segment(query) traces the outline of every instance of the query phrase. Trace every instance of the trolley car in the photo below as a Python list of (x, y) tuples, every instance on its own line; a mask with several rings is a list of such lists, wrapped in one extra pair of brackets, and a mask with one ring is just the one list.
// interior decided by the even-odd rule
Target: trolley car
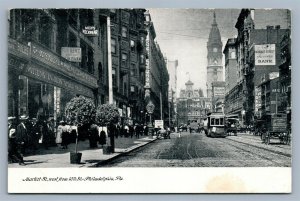
[(227, 135), (225, 128), (225, 115), (222, 113), (208, 113), (207, 116), (207, 122), (205, 126), (204, 127), (205, 132), (206, 136), (211, 137), (226, 137)]

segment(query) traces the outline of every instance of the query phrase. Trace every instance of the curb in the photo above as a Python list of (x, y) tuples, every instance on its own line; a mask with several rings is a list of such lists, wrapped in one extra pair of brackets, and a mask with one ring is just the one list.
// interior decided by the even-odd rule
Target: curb
[(129, 147), (129, 150), (118, 154), (119, 155), (116, 155), (106, 160), (104, 160), (95, 164), (86, 166), (87, 168), (94, 167), (98, 167), (102, 165), (104, 165), (124, 155), (136, 150), (149, 144), (157, 140), (157, 138), (156, 138), (148, 142), (146, 142), (146, 143), (135, 147), (131, 149)]

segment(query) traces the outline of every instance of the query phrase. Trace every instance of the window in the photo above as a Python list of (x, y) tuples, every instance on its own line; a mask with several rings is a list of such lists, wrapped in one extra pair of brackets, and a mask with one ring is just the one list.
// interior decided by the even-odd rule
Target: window
[(111, 53), (116, 53), (116, 40), (115, 39), (111, 39)]
[(137, 74), (137, 70), (135, 64), (131, 64), (131, 69), (130, 71), (131, 73), (130, 72), (131, 76), (136, 76)]
[(236, 57), (236, 52), (234, 51), (235, 52), (231, 52), (230, 57), (231, 59), (235, 59)]
[(44, 15), (41, 15), (40, 22), (40, 29), (39, 31), (40, 35), (39, 39), (40, 43), (51, 49), (51, 41), (53, 32), (52, 31), (53, 26), (51, 20), (48, 16)]
[(123, 61), (127, 61), (127, 54), (123, 53), (122, 54), (122, 59)]
[(131, 40), (130, 43), (131, 51), (134, 52), (135, 50), (135, 41)]
[(145, 64), (145, 56), (144, 55), (140, 55), (140, 62), (141, 64)]
[(113, 86), (116, 87), (117, 85), (116, 74), (116, 70), (114, 67), (112, 70), (112, 76)]
[(122, 29), (122, 37), (127, 37), (127, 28), (123, 26)]

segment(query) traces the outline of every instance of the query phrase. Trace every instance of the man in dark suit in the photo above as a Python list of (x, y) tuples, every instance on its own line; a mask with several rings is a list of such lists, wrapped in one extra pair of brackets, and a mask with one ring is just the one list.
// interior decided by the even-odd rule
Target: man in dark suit
[(28, 142), (28, 133), (27, 129), (25, 125), (25, 121), (29, 118), (26, 116), (21, 116), (20, 118), (20, 122), (17, 127), (16, 132), (16, 142), (18, 143), (21, 150), (21, 153), (24, 154), (25, 152), (25, 147), (27, 146)]
[(9, 144), (8, 149), (9, 147), (8, 153), (8, 157), (11, 162), (18, 162), (20, 166), (21, 165), (25, 165), (24, 160), (23, 162), (23, 157), (21, 149), (22, 149), (21, 145), (17, 139), (16, 136), (16, 130), (14, 125), (13, 122), (15, 118), (13, 117), (9, 117), (8, 120), (8, 129), (9, 137), (8, 135)]

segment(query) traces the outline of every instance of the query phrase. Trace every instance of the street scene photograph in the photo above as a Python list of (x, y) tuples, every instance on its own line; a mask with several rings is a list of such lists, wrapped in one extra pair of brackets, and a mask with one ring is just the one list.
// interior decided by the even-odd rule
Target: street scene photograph
[(8, 83), (7, 106), (8, 136), (8, 168), (97, 168), (101, 171), (106, 168), (121, 167), (173, 167), (291, 167), (292, 153), (291, 53), (291, 11), (287, 9), (164, 9), (160, 8), (118, 9), (91, 9), (12, 9), (7, 11), (8, 35)]

